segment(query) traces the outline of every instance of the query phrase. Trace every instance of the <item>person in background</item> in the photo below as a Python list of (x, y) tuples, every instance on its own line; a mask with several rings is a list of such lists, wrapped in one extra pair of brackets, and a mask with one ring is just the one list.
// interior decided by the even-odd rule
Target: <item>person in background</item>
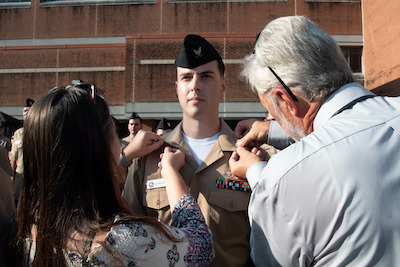
[(160, 136), (161, 136), (167, 133), (172, 131), (173, 130), (170, 120), (169, 122), (166, 118), (162, 118), (158, 124), (156, 128), (156, 134)]
[(11, 152), (11, 142), (9, 138), (3, 135), (3, 122), (0, 121), (0, 146), (5, 147), (9, 153), (10, 150)]
[[(153, 218), (135, 215), (124, 203), (119, 192), (119, 182), (114, 173), (118, 163), (120, 149), (114, 123), (109, 113), (108, 105), (102, 97), (91, 91), (91, 95), (77, 87), (56, 87), (36, 102), (26, 119), (23, 143), (24, 155), (24, 175), (18, 212), (19, 225), (17, 239), (24, 252), (24, 266), (188, 266), (207, 266), (212, 257), (212, 237), (199, 208), (179, 174), (179, 170), (184, 163), (184, 154), (176, 149), (166, 148), (161, 156), (160, 168), (166, 183), (173, 221), (170, 228)], [(135, 138), (136, 149), (130, 156), (143, 156), (144, 152), (159, 148), (163, 143), (155, 133), (149, 132)]]
[(13, 177), (14, 174), (12, 170), (9, 158), (9, 153), (11, 149), (11, 143), (10, 139), (3, 135), (2, 132), (3, 123), (0, 120), (0, 167), (10, 176), (10, 180), (12, 176)]
[[(24, 126), (15, 131), (12, 140), (12, 146), (11, 151), (9, 155), (11, 167), (13, 174), (14, 193), (15, 201), (15, 205), (17, 206), (21, 185), (22, 177), (24, 171), (23, 166), (23, 151), (22, 149), (23, 143), (22, 143), (24, 131)], [(30, 109), (34, 103), (34, 100), (27, 98), (23, 110), (23, 119), (25, 119)]]
[(251, 226), (251, 238), (252, 258), (256, 266), (399, 266), (400, 259), (400, 177), (400, 97), (379, 97), (355, 82), (351, 71), (340, 49), (332, 37), (307, 18), (300, 16), (278, 18), (269, 23), (260, 34), (253, 53), (245, 58), (242, 73), (259, 97), (261, 104), (269, 110), (275, 119), (296, 142), (275, 155), (267, 162), (260, 160), (257, 149), (248, 150), (240, 145), (229, 161), (232, 173), (241, 177), (246, 177), (252, 190), (251, 200), (249, 206), (249, 218)]
[[(226, 90), (226, 80), (224, 76), (224, 64), (217, 50), (206, 40), (200, 36), (191, 34), (186, 36), (176, 58), (175, 63), (177, 72), (176, 91), (183, 113), (183, 120), (164, 139), (165, 144), (183, 150), (185, 157), (185, 163), (180, 172), (191, 193), (196, 197), (200, 207), (213, 233), (215, 257), (211, 266), (244, 266), (251, 263), (250, 257), (249, 234), (250, 230), (247, 215), (247, 207), (250, 195), (247, 185), (230, 175), (228, 163), (229, 158), (235, 149), (236, 138), (232, 130), (219, 116), (219, 103)], [(123, 194), (124, 198), (129, 206), (137, 213), (155, 217), (165, 223), (171, 223), (170, 206), (167, 200), (167, 193), (165, 189), (165, 179), (157, 165), (160, 149), (144, 157), (135, 159), (129, 170)], [(132, 159), (126, 154), (126, 165), (130, 165)]]
[(8, 246), (12, 237), (11, 234), (14, 223), (15, 225), (16, 210), (13, 191), (13, 187), (10, 175), (1, 168), (0, 169), (0, 266), (12, 266), (13, 258), (9, 254), (9, 250)]
[(116, 131), (120, 145), (121, 150), (122, 150), (130, 143), (127, 141), (125, 141), (118, 137), (120, 136), (118, 136), (119, 130), (119, 124), (118, 120), (114, 117), (112, 115), (112, 119), (115, 125)]
[(129, 135), (123, 138), (122, 140), (129, 142), (131, 142), (138, 131), (142, 129), (142, 120), (139, 115), (135, 112), (133, 112), (130, 117), (128, 123), (128, 127)]

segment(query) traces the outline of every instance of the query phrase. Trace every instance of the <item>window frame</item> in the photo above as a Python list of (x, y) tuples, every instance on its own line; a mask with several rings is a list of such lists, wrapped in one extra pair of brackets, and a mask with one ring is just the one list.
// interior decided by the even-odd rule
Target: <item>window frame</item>
[(50, 1), (52, 0), (45, 1), (47, 0), (42, 0), (41, 4), (40, 2), (40, 7), (45, 7), (66, 6), (79, 6), (100, 5), (115, 5), (134, 4), (152, 4), (157, 2), (157, 0), (54, 0)]

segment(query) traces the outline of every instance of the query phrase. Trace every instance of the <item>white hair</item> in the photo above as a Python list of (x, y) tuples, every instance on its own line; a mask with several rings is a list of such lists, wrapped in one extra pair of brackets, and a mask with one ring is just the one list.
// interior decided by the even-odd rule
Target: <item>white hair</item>
[(302, 16), (291, 16), (289, 17), (282, 17), (274, 20), (267, 25), (260, 34), (256, 42), (253, 53), (245, 57), (242, 69), (241, 75), (247, 80), (254, 90), (266, 95), (275, 87), (282, 87), (280, 83), (272, 73), (268, 67), (271, 67), (283, 81), (287, 85), (297, 93), (311, 102), (322, 101), (329, 95), (343, 85), (354, 81), (352, 73), (339, 47), (331, 36), (321, 29), (313, 22)]

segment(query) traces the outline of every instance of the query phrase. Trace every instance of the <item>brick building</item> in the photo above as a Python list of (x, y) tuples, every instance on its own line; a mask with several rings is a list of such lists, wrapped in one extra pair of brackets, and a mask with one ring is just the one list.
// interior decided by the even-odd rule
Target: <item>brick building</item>
[(241, 59), (251, 51), (256, 35), (270, 21), (278, 17), (292, 15), (305, 15), (333, 36), (338, 42), (349, 61), (360, 83), (364, 84), (361, 58), (363, 45), (362, 9), (361, 0), (261, 0), (257, 1), (239, 0), (217, 1), (209, 0), (32, 0), (0, 0), (0, 111), (19, 119), (22, 119), (22, 106), (27, 97), (37, 99), (54, 86), (71, 84), (73, 80), (81, 80), (94, 83), (111, 106), (112, 114), (123, 123), (133, 111), (138, 112), (149, 129), (163, 117), (177, 121), (181, 119), (181, 111), (175, 92), (175, 73), (174, 60), (184, 36), (189, 33), (200, 34), (209, 40), (218, 50), (226, 63), (228, 86), (226, 94), (220, 105), (220, 115), (233, 125), (237, 120), (250, 117), (263, 117), (266, 111), (259, 103), (257, 98), (238, 77)]
[(363, 57), (364, 64), (365, 86), (370, 90), (379, 95), (396, 96), (400, 96), (400, 46), (399, 42), (400, 30), (400, 23), (398, 19), (398, 14), (400, 14), (400, 2), (395, 0), (389, 0), (384, 3), (376, 1), (363, 1), (362, 9), (363, 15), (364, 54)]

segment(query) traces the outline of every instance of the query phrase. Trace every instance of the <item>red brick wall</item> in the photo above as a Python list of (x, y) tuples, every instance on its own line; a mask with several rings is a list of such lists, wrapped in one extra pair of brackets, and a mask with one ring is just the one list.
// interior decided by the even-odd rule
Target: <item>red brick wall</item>
[[(279, 2), (224, 2), (170, 3), (165, 0), (159, 0), (154, 4), (42, 7), (39, 0), (32, 0), (31, 8), (0, 9), (0, 40), (69, 38), (126, 37), (126, 43), (116, 44), (7, 47), (0, 47), (0, 69), (108, 67), (124, 67), (125, 71), (116, 71), (13, 73), (0, 74), (0, 106), (22, 106), (26, 97), (37, 98), (55, 85), (68, 85), (74, 78), (96, 83), (100, 91), (111, 105), (123, 105), (128, 102), (177, 102), (174, 85), (175, 79), (175, 68), (173, 64), (157, 65), (147, 65), (139, 64), (140, 60), (159, 59), (174, 59), (184, 36), (189, 33), (201, 34), (213, 43), (224, 59), (239, 59), (251, 52), (255, 36), (270, 21), (281, 16), (303, 14), (309, 17), (331, 34), (350, 35), (361, 35), (361, 2), (328, 3), (324, 2), (316, 3), (290, 0)], [(226, 102), (241, 102), (258, 101), (257, 97), (249, 91), (246, 84), (238, 79), (239, 64), (226, 64), (226, 75), (229, 83), (226, 95)]]
[(363, 8), (364, 34), (364, 56), (365, 78), (365, 84), (367, 88), (371, 90), (376, 89), (376, 93), (387, 95), (400, 95), (400, 47), (399, 43), (400, 29), (399, 24), (400, 2), (395, 0), (391, 0), (384, 3), (377, 1), (363, 1)]

